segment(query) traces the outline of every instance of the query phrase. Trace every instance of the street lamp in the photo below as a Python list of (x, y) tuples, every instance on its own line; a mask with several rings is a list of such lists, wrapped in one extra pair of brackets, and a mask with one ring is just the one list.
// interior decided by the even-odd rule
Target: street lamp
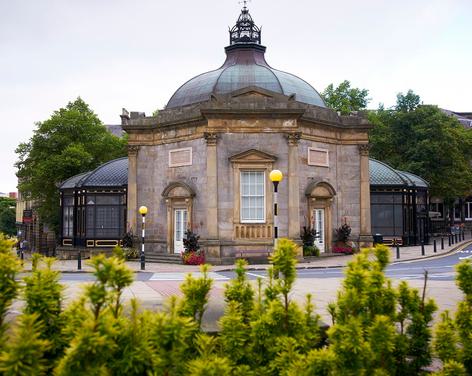
[(277, 246), (278, 234), (278, 217), (277, 219), (278, 211), (278, 186), (279, 182), (283, 180), (283, 175), (281, 171), (279, 170), (272, 170), (269, 175), (269, 179), (272, 181), (274, 190), (274, 248), (278, 247)]
[(139, 212), (142, 216), (142, 245), (140, 258), (141, 264), (141, 270), (145, 270), (145, 254), (144, 250), (145, 238), (145, 217), (148, 211), (147, 207), (146, 206), (142, 206), (139, 208)]

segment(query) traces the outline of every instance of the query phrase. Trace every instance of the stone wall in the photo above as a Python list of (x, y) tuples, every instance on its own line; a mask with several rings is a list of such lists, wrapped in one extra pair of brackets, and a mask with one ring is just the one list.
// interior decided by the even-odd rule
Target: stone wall
[[(158, 252), (167, 252), (166, 237), (168, 228), (167, 219), (167, 206), (162, 194), (165, 188), (172, 182), (184, 182), (194, 189), (196, 195), (193, 200), (193, 219), (194, 231), (205, 237), (206, 225), (206, 197), (205, 193), (206, 179), (206, 145), (204, 139), (198, 139), (162, 145), (141, 146), (138, 155), (137, 172), (137, 206), (145, 205), (148, 207), (146, 236), (149, 243), (154, 244), (153, 249)], [(192, 165), (179, 167), (169, 167), (169, 150), (192, 147)]]

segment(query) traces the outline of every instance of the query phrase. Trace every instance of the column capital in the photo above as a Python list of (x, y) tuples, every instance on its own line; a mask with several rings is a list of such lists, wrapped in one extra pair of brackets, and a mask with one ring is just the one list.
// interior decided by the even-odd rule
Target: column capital
[(364, 156), (368, 156), (369, 155), (369, 151), (371, 147), (371, 145), (369, 144), (358, 144), (358, 147), (360, 155)]
[(128, 145), (128, 156), (137, 156), (138, 152), (140, 148), (140, 146), (136, 145)]
[(204, 132), (204, 137), (208, 146), (216, 146), (218, 137), (217, 133), (209, 132)]
[(297, 146), (301, 137), (301, 132), (297, 132), (293, 133), (290, 133), (286, 135), (288, 142), (289, 146)]

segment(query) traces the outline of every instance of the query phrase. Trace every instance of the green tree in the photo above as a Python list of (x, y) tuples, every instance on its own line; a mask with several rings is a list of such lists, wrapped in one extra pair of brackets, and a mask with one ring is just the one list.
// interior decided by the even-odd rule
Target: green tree
[(369, 93), (367, 89), (351, 88), (351, 83), (347, 80), (342, 82), (335, 88), (333, 84), (328, 85), (321, 95), (326, 105), (332, 109), (340, 112), (344, 115), (348, 115), (352, 111), (357, 111), (365, 109), (370, 100), (368, 97)]
[(63, 318), (61, 317), (63, 296), (62, 295), (63, 287), (59, 281), (61, 272), (52, 270), (53, 258), (43, 257), (36, 253), (33, 255), (32, 266), (32, 273), (24, 278), (25, 287), (23, 295), (25, 302), (23, 313), (31, 315), (35, 314), (40, 325), (41, 331), (38, 338), (50, 341), (50, 350), (44, 355), (48, 359), (54, 361), (58, 356), (62, 355), (62, 351), (65, 345), (62, 339)]
[(398, 93), (397, 96), (397, 103), (395, 109), (398, 111), (406, 112), (413, 111), (419, 106), (420, 102), (420, 96), (416, 94), (410, 89), (405, 96), (403, 93)]
[(10, 198), (4, 197), (0, 197), (0, 231), (7, 235), (12, 236), (16, 235), (16, 214), (15, 210), (16, 204), (16, 200)]
[(0, 351), (2, 348), (3, 340), (3, 336), (6, 328), (4, 323), (8, 308), (16, 297), (17, 296), (20, 285), (16, 278), (17, 272), (18, 274), (21, 269), (20, 263), (12, 252), (12, 248), (16, 241), (5, 237), (3, 233), (0, 232)]
[(472, 133), (464, 128), (455, 118), (448, 116), (435, 106), (427, 105), (419, 105), (419, 97), (410, 90), (406, 96), (400, 94), (396, 108), (388, 110), (382, 109), (369, 113), (369, 120), (374, 126), (370, 134), (370, 141), (372, 145), (371, 156), (387, 163), (395, 168), (417, 174), (429, 182), (431, 195), (444, 198), (446, 202), (451, 202), (457, 197), (462, 197), (469, 194), (472, 186), (472, 171), (470, 163), (472, 159)]
[(26, 198), (34, 200), (39, 214), (42, 221), (56, 228), (59, 221), (59, 203), (58, 184), (72, 176), (95, 168), (106, 161), (126, 155), (125, 147), (126, 140), (115, 137), (107, 131), (98, 117), (79, 96), (75, 101), (68, 103), (66, 107), (55, 111), (48, 120), (37, 123), (37, 127), (32, 137), (28, 142), (22, 143), (17, 147), (18, 160), (16, 164), (19, 183), (19, 189)]
[(457, 275), (456, 279), (456, 283), (464, 294), (464, 299), (458, 303), (456, 314), (452, 318), (447, 310), (441, 316), (441, 321), (436, 325), (434, 347), (438, 356), (445, 363), (443, 375), (472, 375), (472, 264), (471, 260), (465, 260), (456, 266)]

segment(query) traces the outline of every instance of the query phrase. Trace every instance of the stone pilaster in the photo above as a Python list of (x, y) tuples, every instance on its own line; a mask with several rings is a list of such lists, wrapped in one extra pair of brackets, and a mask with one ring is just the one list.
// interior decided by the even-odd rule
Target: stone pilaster
[(372, 244), (371, 225), (370, 195), (370, 184), (369, 161), (369, 154), (370, 144), (361, 144), (358, 145), (360, 157), (360, 232), (359, 241), (361, 246), (369, 246)]
[(133, 145), (129, 145), (128, 148), (128, 179), (127, 202), (127, 212), (128, 230), (132, 231), (133, 234), (136, 235), (138, 230), (137, 225), (137, 217), (138, 213), (137, 202), (137, 157), (139, 149), (139, 146)]
[(288, 182), (288, 237), (292, 239), (300, 239), (300, 208), (299, 185), (299, 164), (298, 166), (299, 154), (298, 145), (302, 134), (298, 132), (296, 133), (292, 133), (287, 136), (288, 144), (288, 174), (287, 178)]
[[(207, 240), (210, 242), (219, 240), (218, 221), (218, 185), (217, 162), (217, 133), (204, 132), (204, 136), (207, 144), (207, 150), (206, 154), (207, 158), (206, 168), (207, 176), (207, 183), (206, 187), (207, 201), (206, 219), (207, 225)], [(207, 246), (207, 252), (210, 257), (220, 257), (219, 252), (219, 246)]]

